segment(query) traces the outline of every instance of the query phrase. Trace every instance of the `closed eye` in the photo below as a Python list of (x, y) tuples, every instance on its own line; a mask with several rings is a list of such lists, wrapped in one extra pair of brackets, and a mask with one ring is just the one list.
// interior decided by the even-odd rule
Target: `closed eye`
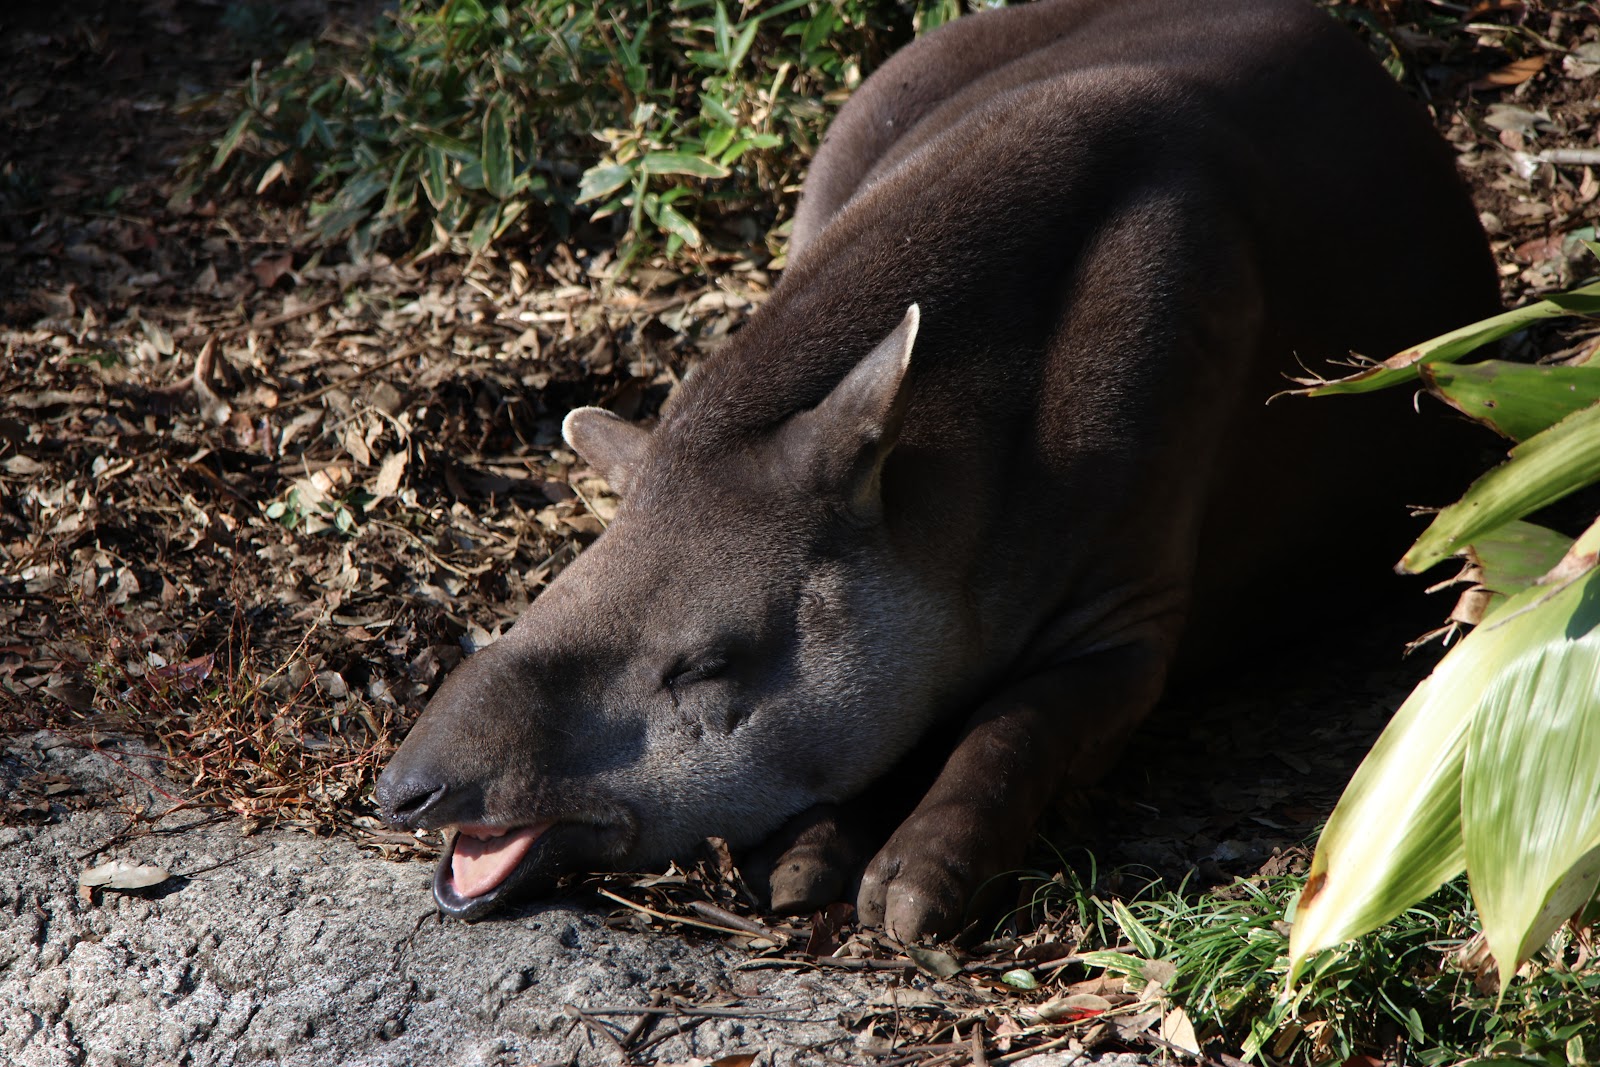
[(676, 699), (680, 689), (698, 682), (718, 677), (726, 670), (727, 662), (724, 657), (712, 657), (704, 659), (691, 661), (681, 661), (668, 671), (663, 681), (664, 687), (668, 689)]

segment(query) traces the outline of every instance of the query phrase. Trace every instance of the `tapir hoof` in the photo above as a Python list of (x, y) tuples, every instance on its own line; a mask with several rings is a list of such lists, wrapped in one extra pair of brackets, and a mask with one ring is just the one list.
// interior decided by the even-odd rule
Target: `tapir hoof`
[(857, 903), (858, 915), (864, 924), (882, 927), (889, 936), (903, 943), (910, 943), (932, 937), (947, 937), (961, 931), (968, 894), (967, 879), (940, 858), (927, 856), (905, 857), (893, 854), (887, 846), (868, 868), (863, 877)]
[(752, 856), (748, 864), (753, 883), (766, 888), (771, 911), (784, 915), (809, 914), (844, 898), (849, 884), (857, 878), (868, 851), (835, 804), (822, 804), (793, 817)]
[(951, 936), (961, 931), (968, 917), (968, 905), (1004, 858), (996, 855), (995, 841), (987, 839), (968, 811), (945, 808), (916, 813), (895, 832), (864, 872), (856, 904), (861, 922), (881, 927), (894, 939), (907, 943), (935, 936)]

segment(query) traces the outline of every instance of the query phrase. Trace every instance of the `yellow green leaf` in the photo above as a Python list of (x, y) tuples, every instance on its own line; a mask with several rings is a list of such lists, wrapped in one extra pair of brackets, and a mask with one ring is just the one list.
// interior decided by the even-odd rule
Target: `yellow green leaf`
[[(1600, 521), (1596, 521), (1545, 579), (1512, 597), (1447, 654), (1404, 703), (1352, 779), (1323, 832), (1295, 915), (1290, 947), (1290, 981), (1295, 981), (1313, 954), (1377, 928), (1465, 869), (1470, 861), (1461, 830), (1466, 751), (1474, 728), (1498, 737), (1511, 727), (1473, 727), (1479, 713), (1516, 718), (1520, 711), (1503, 694), (1517, 687), (1534, 658), (1551, 652), (1574, 657), (1542, 698), (1547, 714), (1577, 715), (1584, 701), (1592, 708), (1597, 690), (1585, 666), (1600, 613)], [(1594, 845), (1578, 850), (1568, 832), (1562, 852), (1548, 862), (1558, 875), (1537, 888), (1538, 904), (1532, 917), (1494, 902), (1489, 909), (1523, 916), (1526, 931), (1553, 905), (1563, 906), (1586, 874), (1572, 870)], [(1504, 788), (1512, 772), (1493, 770), (1486, 740), (1480, 739), (1475, 820), (1501, 807), (1545, 810), (1534, 798), (1509, 799)], [(1538, 828), (1479, 821), (1479, 833), (1524, 834), (1527, 847), (1548, 848), (1553, 839)], [(1561, 684), (1582, 685), (1590, 681), (1563, 711), (1556, 699)], [(1488, 868), (1501, 885), (1517, 877), (1514, 866)], [(1516, 918), (1507, 918), (1497, 936), (1504, 945)], [(1569, 798), (1585, 784), (1559, 784)], [(1559, 828), (1565, 824), (1552, 816), (1539, 826)], [(1525, 775), (1514, 788), (1530, 788)], [(1599, 753), (1591, 769), (1600, 774)]]
[(1474, 539), (1466, 550), (1469, 558), (1479, 569), (1478, 584), (1496, 594), (1501, 601), (1521, 591), (1542, 577), (1559, 563), (1572, 545), (1572, 539), (1553, 530), (1520, 520), (1512, 520)]
[(1418, 368), (1428, 390), (1467, 416), (1516, 441), (1526, 440), (1553, 425), (1563, 418), (1600, 400), (1600, 366), (1539, 366), (1496, 360), (1488, 360), (1467, 365), (1425, 364)]
[(1591, 898), (1600, 879), (1600, 571), (1591, 570), (1526, 610), (1551, 621), (1540, 627), (1519, 619), (1530, 638), (1527, 650), (1501, 670), (1476, 709), (1466, 748), (1462, 790), (1463, 837), (1470, 883), (1488, 943), (1498, 962), (1503, 990), (1519, 966), (1547, 941), (1555, 929)]
[(1600, 313), (1600, 281), (1461, 327), (1418, 344), (1349, 376), (1331, 381), (1318, 378), (1297, 379), (1305, 388), (1292, 392), (1313, 396), (1370, 392), (1416, 379), (1419, 365), (1427, 363), (1451, 363), (1493, 341), (1522, 329), (1534, 322), (1576, 314)]
[(1600, 479), (1600, 404), (1576, 412), (1512, 449), (1509, 460), (1475, 481), (1460, 500), (1441, 511), (1399, 563), (1399, 570), (1416, 574), (1438, 563), (1484, 533), (1514, 519), (1519, 519)]

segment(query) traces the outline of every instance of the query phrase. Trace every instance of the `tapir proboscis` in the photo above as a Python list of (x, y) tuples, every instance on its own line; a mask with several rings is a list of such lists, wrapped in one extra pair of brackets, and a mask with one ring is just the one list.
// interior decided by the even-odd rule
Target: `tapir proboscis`
[[(658, 864), (713, 835), (756, 852), (775, 909), (796, 912), (853, 894), (861, 918), (904, 940), (954, 931), (980, 885), (1016, 864), (1058, 788), (1091, 778), (1159, 698), (1186, 634), (1218, 647), (1291, 624), (1298, 602), (1386, 567), (1405, 543), (1376, 534), (1429, 493), (1415, 463), (1391, 460), (1425, 438), (1412, 411), (1264, 402), (1295, 368), (1355, 352), (1385, 354), (1498, 309), (1496, 277), (1474, 209), (1432, 124), (1344, 28), (1302, 0), (1050, 0), (964, 17), (905, 48), (868, 79), (835, 120), (806, 179), (783, 279), (745, 327), (683, 382), (652, 430), (587, 407), (565, 418), (566, 442), (621, 495), (616, 520), (537, 599), (512, 629), (450, 674), (382, 776), (377, 794), (386, 817), (407, 828), (454, 828), (433, 884), (440, 909), (470, 919), (565, 872)], [(910, 791), (906, 764), (928, 769)]]

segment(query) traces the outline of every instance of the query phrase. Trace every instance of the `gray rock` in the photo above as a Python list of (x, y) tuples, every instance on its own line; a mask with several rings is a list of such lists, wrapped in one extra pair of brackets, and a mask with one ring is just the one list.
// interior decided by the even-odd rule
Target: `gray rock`
[[(659, 1063), (744, 1051), (764, 1053), (761, 1063), (838, 1063), (855, 1039), (839, 1018), (896, 978), (782, 970), (732, 971), (748, 955), (703, 938), (607, 928), (598, 913), (571, 905), (537, 906), (475, 925), (440, 922), (431, 904), (428, 864), (387, 862), (349, 842), (283, 831), (244, 835), (238, 823), (191, 811), (162, 818), (151, 833), (123, 838), (130, 803), (161, 804), (158, 795), (129, 796), (130, 782), (108, 759), (38, 737), (15, 740), (0, 763), (0, 788), (24, 773), (68, 774), (92, 791), (124, 797), (43, 826), (0, 829), (0, 1062), (25, 1067), (125, 1065), (332, 1065), (615, 1063), (618, 1050), (595, 1027), (625, 1033), (638, 1015), (594, 1014), (589, 1025), (568, 1012), (646, 1006), (653, 991), (669, 987), (695, 1005), (719, 1000), (738, 987), (741, 1018), (710, 1018), (651, 1049)], [(116, 857), (161, 865), (179, 877), (138, 893), (101, 892), (94, 904), (79, 897), (77, 875), (84, 867)], [(152, 781), (160, 777), (153, 761), (119, 756)], [(664, 1018), (653, 1031), (660, 1035), (689, 1020)]]
[[(175, 811), (153, 822), (129, 819), (131, 811), (166, 812), (180, 790), (162, 781), (160, 764), (127, 745), (112, 759), (41, 734), (10, 740), (0, 752), (0, 794), (32, 774), (65, 775), (98, 801), (87, 809), (39, 826), (0, 827), (0, 1063), (17, 1067), (222, 1067), (269, 1063), (285, 1067), (450, 1065), (613, 1064), (621, 1060), (615, 1040), (635, 1024), (654, 991), (669, 991), (691, 1006), (732, 1002), (739, 1016), (662, 1017), (644, 1062), (686, 1064), (736, 1053), (759, 1053), (762, 1067), (870, 1062), (884, 1052), (845, 1022), (868, 1005), (888, 1003), (893, 985), (924, 986), (920, 976), (775, 969), (734, 971), (750, 955), (699, 936), (610, 928), (598, 912), (571, 904), (535, 905), (474, 925), (440, 921), (431, 903), (429, 864), (387, 862), (352, 842), (286, 831), (245, 832), (241, 822), (196, 811)], [(91, 901), (80, 896), (77, 877), (85, 868), (114, 859), (161, 865), (175, 877), (139, 892), (99, 891)]]

